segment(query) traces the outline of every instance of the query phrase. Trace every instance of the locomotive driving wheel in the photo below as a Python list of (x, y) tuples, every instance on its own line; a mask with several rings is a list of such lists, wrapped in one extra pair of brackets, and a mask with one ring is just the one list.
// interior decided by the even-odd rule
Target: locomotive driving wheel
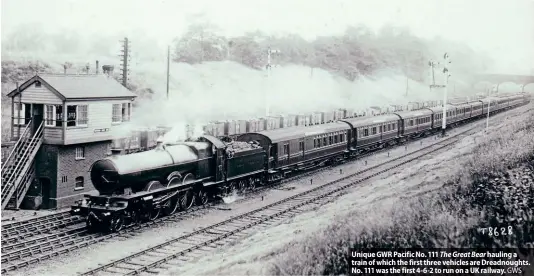
[[(156, 219), (160, 216), (161, 211), (161, 207), (152, 205), (153, 206), (146, 206), (147, 210), (142, 214), (144, 220), (147, 220), (152, 221)], [(145, 187), (145, 191), (151, 192), (160, 189), (164, 188), (163, 184), (160, 183), (162, 182), (156, 181), (150, 181)]]
[(186, 190), (188, 191), (181, 192), (179, 195), (179, 201), (181, 209), (185, 211), (191, 208), (194, 202), (194, 198), (193, 194), (191, 190)]
[(156, 219), (160, 216), (161, 211), (161, 207), (155, 207), (150, 211), (149, 212), (149, 220), (152, 221)]
[(180, 205), (179, 203), (178, 196), (174, 196), (167, 200), (166, 200), (162, 207), (163, 209), (164, 214), (168, 216), (169, 215), (171, 215), (175, 213)]
[[(180, 205), (178, 195), (176, 195), (166, 200), (162, 207), (163, 209), (164, 214), (168, 216), (174, 214), (178, 209)], [(177, 183), (173, 183), (172, 178), (167, 185), (167, 189), (168, 188), (176, 184)]]

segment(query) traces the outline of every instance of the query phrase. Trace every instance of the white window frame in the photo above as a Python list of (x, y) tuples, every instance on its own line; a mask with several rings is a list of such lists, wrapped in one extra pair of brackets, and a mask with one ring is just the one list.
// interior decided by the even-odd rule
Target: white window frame
[(112, 104), (112, 123), (115, 124), (120, 124), (122, 121), (122, 104), (120, 103), (116, 104)]
[(75, 160), (81, 160), (85, 159), (85, 147), (76, 147), (75, 150)]
[[(14, 125), (25, 125), (25, 103), (22, 103), (16, 102), (13, 116), (15, 118), (19, 118), (14, 120)], [(20, 107), (20, 117), (18, 117), (19, 112), (18, 111)]]
[[(45, 126), (50, 127), (55, 127), (57, 118), (56, 117), (56, 106), (54, 105), (45, 105), (45, 110), (44, 114)], [(48, 116), (48, 112), (47, 112), (49, 107), (53, 108), (52, 109), (52, 116), (50, 119)]]
[[(68, 128), (77, 127), (87, 127), (88, 125), (88, 105), (67, 105), (67, 110), (63, 110), (64, 116), (67, 116), (67, 121), (66, 119), (67, 126)], [(75, 108), (76, 120), (74, 121), (74, 125), (69, 126), (68, 123), (69, 123), (68, 116), (68, 111), (69, 107), (71, 107), (74, 106)], [(86, 115), (85, 123), (83, 124), (80, 123), (80, 113), (79, 108), (80, 106), (84, 106), (87, 108)]]
[[(89, 116), (88, 109), (88, 105), (76, 105), (76, 125), (79, 127), (83, 127), (88, 125)], [(81, 115), (80, 108), (80, 107), (84, 107), (86, 108), (85, 115), (85, 122), (83, 123), (79, 123), (82, 121), (81, 118), (80, 113)]]

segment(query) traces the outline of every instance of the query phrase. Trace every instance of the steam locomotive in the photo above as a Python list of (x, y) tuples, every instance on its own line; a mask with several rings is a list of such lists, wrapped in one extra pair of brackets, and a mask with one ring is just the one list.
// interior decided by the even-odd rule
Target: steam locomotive
[[(97, 161), (90, 167), (91, 181), (100, 194), (96, 196), (87, 195), (71, 208), (71, 214), (85, 217), (89, 229), (99, 231), (119, 231), (125, 226), (143, 221), (153, 220), (163, 215), (170, 215), (179, 210), (187, 210), (195, 204), (201, 205), (206, 204), (213, 198), (253, 189), (259, 185), (272, 184), (292, 175), (330, 164), (339, 163), (378, 148), (398, 144), (413, 138), (428, 135), (440, 129), (443, 118), (443, 107), (432, 107), (368, 117), (349, 117), (325, 124), (277, 129), (242, 134), (233, 139), (204, 135), (194, 141), (175, 143), (158, 143), (155, 149), (143, 152), (113, 156)], [(530, 101), (526, 94), (517, 94), (509, 96), (446, 105), (446, 124), (450, 127), (482, 117), (488, 113), (495, 113), (526, 104)]]

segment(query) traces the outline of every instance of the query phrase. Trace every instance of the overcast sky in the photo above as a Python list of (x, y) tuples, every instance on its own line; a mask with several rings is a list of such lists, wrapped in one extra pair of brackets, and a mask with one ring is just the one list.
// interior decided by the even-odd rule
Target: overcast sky
[(86, 34), (97, 33), (116, 34), (122, 36), (131, 34), (142, 30), (165, 44), (181, 33), (196, 13), (204, 13), (211, 22), (219, 26), (227, 35), (238, 35), (245, 31), (259, 29), (268, 33), (295, 32), (307, 38), (312, 38), (317, 35), (337, 34), (345, 29), (347, 25), (362, 23), (376, 30), (386, 23), (408, 27), (417, 35), (431, 38), (437, 35), (450, 39), (464, 42), (476, 49), (488, 52), (498, 63), (494, 71), (499, 73), (534, 74), (534, 0), (346, 0), (160, 0), (2, 0), (2, 34), (8, 32), (18, 25), (35, 23), (43, 27), (46, 31), (55, 32), (62, 29), (73, 29)]

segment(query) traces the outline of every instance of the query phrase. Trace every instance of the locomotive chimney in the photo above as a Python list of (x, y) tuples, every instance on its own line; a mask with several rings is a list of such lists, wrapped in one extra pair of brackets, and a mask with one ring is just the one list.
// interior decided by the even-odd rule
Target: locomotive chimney
[(96, 60), (96, 68), (95, 66), (96, 70), (95, 68), (96, 71), (97, 76), (99, 72), (99, 62), (100, 61)]
[(67, 66), (68, 65), (64, 64), (64, 73), (66, 76), (67, 72)]

